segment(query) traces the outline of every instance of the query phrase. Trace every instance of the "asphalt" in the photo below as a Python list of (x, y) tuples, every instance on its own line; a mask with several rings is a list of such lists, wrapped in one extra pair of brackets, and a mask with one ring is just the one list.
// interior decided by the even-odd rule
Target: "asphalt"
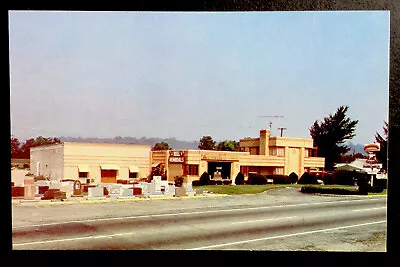
[(13, 220), (13, 249), (19, 250), (42, 249), (90, 250), (97, 249), (126, 249), (130, 250), (145, 249), (180, 250), (189, 249), (234, 250), (300, 250), (355, 251), (386, 251), (386, 197), (376, 197), (348, 196), (342, 197), (301, 194), (295, 187), (277, 190), (270, 190), (260, 194), (212, 197), (208, 196), (199, 198), (159, 199), (125, 202), (111, 201), (97, 204), (77, 202), (81, 205), (45, 205), (32, 202), (28, 203), (16, 203), (12, 204)]

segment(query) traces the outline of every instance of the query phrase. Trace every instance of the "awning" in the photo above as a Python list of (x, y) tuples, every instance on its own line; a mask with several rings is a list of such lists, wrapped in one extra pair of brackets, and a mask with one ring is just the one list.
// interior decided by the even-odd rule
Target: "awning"
[(140, 171), (138, 167), (133, 165), (129, 166), (129, 172), (134, 173), (139, 173)]
[(152, 166), (153, 168), (156, 167), (162, 163), (160, 162), (156, 162), (158, 163), (153, 163)]
[(101, 164), (100, 166), (102, 170), (118, 170), (121, 168), (117, 165), (111, 164)]
[(367, 173), (366, 172), (363, 168), (359, 168), (355, 166), (350, 164), (345, 164), (347, 165), (343, 165), (336, 168), (336, 170), (349, 171), (355, 171), (363, 173)]
[(89, 172), (89, 166), (85, 164), (80, 164), (82, 165), (78, 165), (78, 171), (81, 172)]

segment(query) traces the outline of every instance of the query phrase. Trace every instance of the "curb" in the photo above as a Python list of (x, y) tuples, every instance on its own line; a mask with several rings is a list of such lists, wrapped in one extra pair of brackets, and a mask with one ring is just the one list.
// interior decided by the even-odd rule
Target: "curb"
[(41, 200), (35, 201), (24, 201), (12, 203), (14, 205), (60, 205), (83, 204), (92, 204), (105, 203), (128, 202), (145, 201), (160, 200), (169, 200), (190, 199), (207, 198), (229, 196), (228, 194), (211, 194), (207, 195), (184, 196), (180, 197), (165, 197), (145, 198), (141, 197), (126, 199), (109, 199), (91, 200), (67, 201), (45, 201)]

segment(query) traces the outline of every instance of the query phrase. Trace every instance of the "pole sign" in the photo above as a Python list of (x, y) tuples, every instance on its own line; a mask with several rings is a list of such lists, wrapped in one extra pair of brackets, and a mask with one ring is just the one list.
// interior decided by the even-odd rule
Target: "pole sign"
[(169, 154), (169, 163), (173, 163), (182, 164), (184, 163), (184, 151), (170, 151)]

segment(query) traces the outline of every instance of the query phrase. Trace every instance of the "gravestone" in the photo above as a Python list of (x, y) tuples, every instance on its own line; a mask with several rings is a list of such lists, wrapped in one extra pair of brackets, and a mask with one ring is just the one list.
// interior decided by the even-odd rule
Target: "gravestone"
[(60, 189), (61, 185), (61, 182), (55, 180), (51, 180), (50, 182), (49, 189)]
[(176, 187), (175, 190), (175, 195), (176, 197), (187, 196), (186, 191), (184, 187)]
[(86, 199), (90, 200), (101, 199), (106, 199), (106, 197), (104, 195), (104, 191), (103, 187), (91, 187), (89, 188), (88, 189), (88, 198)]
[(27, 200), (35, 200), (35, 196), (36, 186), (34, 182), (34, 179), (24, 179), (24, 199)]
[(71, 196), (73, 192), (73, 182), (69, 182), (69, 181), (67, 182), (61, 182), (60, 189), (60, 191), (65, 192), (67, 198), (71, 197)]
[(169, 197), (173, 197), (175, 194), (175, 185), (167, 185), (167, 187), (166, 187), (164, 192), (164, 196)]
[(188, 184), (184, 184), (183, 186), (185, 189), (187, 195), (189, 196), (193, 196), (195, 195), (195, 191), (193, 191), (192, 184), (190, 183), (186, 183)]
[(83, 188), (81, 182), (79, 180), (75, 180), (73, 184), (73, 196), (82, 196), (83, 190)]
[(133, 194), (133, 192), (132, 188), (122, 188), (120, 192), (120, 196), (117, 198), (135, 198)]
[(116, 197), (120, 195), (121, 193), (122, 188), (122, 184), (112, 184), (110, 188), (109, 189), (109, 196), (114, 197)]

